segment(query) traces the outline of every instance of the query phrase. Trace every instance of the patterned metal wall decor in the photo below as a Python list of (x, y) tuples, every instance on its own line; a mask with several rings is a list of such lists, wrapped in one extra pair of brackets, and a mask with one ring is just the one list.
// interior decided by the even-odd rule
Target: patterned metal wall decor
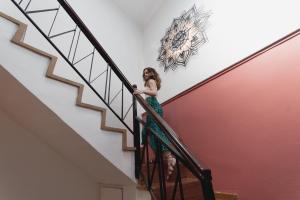
[(186, 66), (190, 56), (196, 54), (199, 47), (208, 41), (205, 32), (207, 25), (207, 21), (211, 13), (209, 12), (204, 12), (201, 10), (197, 9), (195, 5), (191, 9), (184, 13), (179, 17), (174, 19), (170, 27), (167, 31), (165, 35), (161, 40), (161, 45), (159, 53), (158, 61), (160, 61), (163, 66), (165, 72), (169, 69), (175, 70), (179, 65)]

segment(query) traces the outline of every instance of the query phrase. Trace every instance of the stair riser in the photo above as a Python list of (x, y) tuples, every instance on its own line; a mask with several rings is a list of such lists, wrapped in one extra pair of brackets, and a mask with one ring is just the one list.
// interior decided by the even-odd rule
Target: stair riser
[[(182, 165), (180, 165), (180, 172), (181, 178), (194, 178), (194, 176), (187, 168)], [(155, 173), (153, 179), (153, 184), (158, 183), (159, 183), (159, 177), (158, 166), (157, 164), (155, 171)], [(167, 181), (168, 182), (174, 182), (176, 180), (177, 170), (175, 169), (174, 171)], [(144, 175), (147, 175), (147, 166), (144, 164), (141, 171)], [(166, 177), (167, 174), (167, 165), (165, 162), (164, 167), (164, 171)], [(150, 173), (152, 173), (153, 168), (153, 164), (150, 164), (149, 168)]]
[[(202, 193), (200, 183), (194, 182), (192, 183), (187, 183), (183, 184), (183, 191), (184, 199), (193, 200), (204, 200)], [(167, 192), (167, 200), (172, 200), (172, 196), (174, 188), (174, 185), (170, 186), (169, 186), (166, 188)], [(181, 199), (180, 195), (180, 191), (178, 186), (177, 185), (176, 199), (180, 200)], [(159, 198), (157, 199), (161, 199), (160, 197), (160, 193), (159, 188), (158, 188), (154, 190), (156, 195)]]

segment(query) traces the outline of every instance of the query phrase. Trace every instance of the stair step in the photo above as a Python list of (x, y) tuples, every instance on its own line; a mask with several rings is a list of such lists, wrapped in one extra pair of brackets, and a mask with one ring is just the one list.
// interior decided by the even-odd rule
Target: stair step
[[(182, 184), (184, 196), (184, 199), (189, 200), (204, 200), (204, 197), (203, 197), (201, 185), (198, 179), (194, 178), (183, 178), (182, 180)], [(238, 198), (237, 194), (229, 193), (215, 192), (215, 199), (218, 200), (238, 200)], [(166, 184), (167, 196), (167, 200), (171, 200), (174, 188), (175, 182), (169, 183), (171, 182), (167, 182)], [(160, 199), (159, 196), (160, 191), (159, 188), (159, 184), (154, 184), (153, 187), (154, 192), (158, 198), (156, 199)], [(178, 200), (181, 199), (180, 196), (179, 184), (177, 187), (176, 198), (174, 199)]]
[[(179, 165), (180, 173), (182, 178), (194, 178), (194, 176), (191, 172), (191, 171), (187, 169), (184, 165), (180, 164)], [(157, 163), (156, 168), (154, 174), (153, 183), (158, 183), (159, 181), (158, 165)], [(167, 181), (168, 182), (174, 182), (176, 178), (177, 170), (175, 165), (175, 169)], [(147, 166), (148, 165), (144, 164), (143, 163), (141, 171), (146, 177), (147, 171)], [(155, 163), (150, 163), (149, 165), (150, 173), (152, 173), (153, 168), (154, 164)], [(164, 163), (164, 171), (166, 177), (167, 171), (167, 165), (168, 164)]]
[[(184, 199), (191, 200), (203, 200), (201, 185), (198, 179), (194, 178), (183, 178), (182, 180), (182, 184), (184, 196)], [(168, 200), (170, 199), (171, 200), (175, 184), (175, 182), (167, 182), (166, 184), (167, 198)], [(159, 188), (159, 183), (155, 183), (153, 186), (154, 193), (155, 193), (158, 198), (159, 199), (160, 199), (159, 196), (160, 191)], [(180, 192), (179, 185), (177, 185), (176, 196), (175, 200), (176, 199), (181, 199), (180, 196)]]
[[(179, 167), (181, 175), (182, 181), (183, 191), (184, 195), (184, 199), (191, 200), (203, 200), (201, 184), (198, 179), (194, 176), (190, 170), (186, 168), (183, 164), (179, 163)], [(167, 181), (166, 180), (167, 200), (172, 199), (172, 196), (175, 183), (177, 170), (176, 169)], [(215, 196), (216, 200), (238, 200), (238, 195), (233, 193), (215, 192)], [(155, 171), (152, 188), (158, 200), (159, 198), (160, 191), (159, 188), (159, 177), (157, 169), (158, 165), (157, 164)], [(139, 180), (139, 183), (137, 187), (138, 188), (142, 190), (147, 190), (147, 189), (143, 180)], [(141, 172), (145, 175), (147, 175), (147, 166), (145, 162), (145, 160), (141, 168)], [(152, 173), (152, 170), (154, 166), (154, 162), (150, 162), (149, 165), (150, 173)], [(178, 184), (177, 189), (176, 198), (174, 199), (180, 199), (179, 186)], [(167, 165), (165, 161), (164, 163), (165, 175), (167, 170)]]
[(238, 200), (238, 195), (233, 193), (227, 193), (219, 192), (215, 192), (215, 194), (216, 200)]

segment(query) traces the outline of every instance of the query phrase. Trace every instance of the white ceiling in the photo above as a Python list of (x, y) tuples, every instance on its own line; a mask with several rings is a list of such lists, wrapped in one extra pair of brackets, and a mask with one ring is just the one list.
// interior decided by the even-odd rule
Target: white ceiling
[(144, 28), (146, 24), (147, 24), (154, 14), (157, 11), (164, 0), (112, 0), (122, 11), (134, 21), (142, 28)]

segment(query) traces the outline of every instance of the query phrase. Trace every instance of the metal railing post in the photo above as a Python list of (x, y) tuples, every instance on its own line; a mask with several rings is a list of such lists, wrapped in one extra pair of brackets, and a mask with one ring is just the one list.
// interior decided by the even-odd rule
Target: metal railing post
[(212, 180), (211, 171), (209, 170), (203, 170), (202, 174), (203, 176), (203, 180), (200, 182), (202, 182), (201, 186), (202, 184), (203, 195), (205, 200), (215, 200), (214, 190), (213, 189)]
[[(135, 155), (135, 176), (138, 180), (139, 179), (140, 173), (141, 162), (140, 141), (140, 124), (137, 118), (137, 101), (135, 97), (135, 95), (133, 95), (133, 127), (134, 137)], [(137, 88), (137, 86), (135, 85), (133, 85), (133, 88)]]

